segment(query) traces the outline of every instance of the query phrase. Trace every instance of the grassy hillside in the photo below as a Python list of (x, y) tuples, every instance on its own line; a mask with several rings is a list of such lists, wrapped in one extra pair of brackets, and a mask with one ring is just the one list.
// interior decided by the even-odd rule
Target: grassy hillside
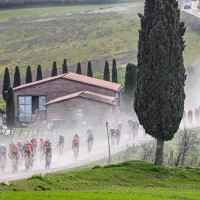
[(76, 65), (78, 61), (99, 60), (94, 65), (94, 71), (102, 71), (106, 59), (116, 58), (119, 62), (118, 64), (125, 63), (134, 59), (134, 51), (136, 51), (138, 34), (137, 31), (139, 24), (137, 13), (143, 10), (143, 6), (140, 2), (135, 4), (96, 5), (78, 6), (50, 7), (40, 8), (21, 9), (0, 11), (0, 24), (1, 28), (0, 39), (1, 46), (0, 75), (2, 77), (4, 67), (8, 65), (13, 75), (13, 70), (16, 65), (20, 66), (23, 76), (25, 73), (25, 68), (28, 64), (35, 70), (39, 62), (43, 69), (51, 69), (53, 60), (56, 60), (60, 67), (64, 58), (68, 58), (68, 65)]
[(151, 200), (160, 199), (164, 200), (181, 199), (195, 200), (200, 199), (199, 187), (200, 181), (200, 169), (182, 168), (171, 168), (155, 166), (153, 164), (140, 161), (129, 161), (131, 162), (103, 167), (94, 167), (93, 169), (77, 170), (57, 173), (44, 176), (34, 176), (28, 180), (14, 181), (8, 186), (1, 184), (0, 189), (0, 199), (27, 199), (34, 200), (38, 199), (42, 200), (47, 199), (71, 199), (75, 200), (82, 199), (92, 199), (99, 200), (108, 199), (112, 200), (117, 199), (123, 199)]
[[(56, 60), (60, 67), (64, 58), (68, 58), (68, 64), (72, 66), (70, 71), (75, 71), (74, 67), (78, 61), (83, 62), (83, 69), (86, 70), (87, 60), (93, 60), (93, 67), (97, 77), (101, 78), (104, 65), (106, 58), (111, 62), (112, 58), (116, 58), (119, 66), (123, 66), (132, 61), (136, 62), (139, 23), (138, 12), (143, 12), (143, 3), (126, 3), (124, 4), (94, 5), (65, 6), (30, 8), (6, 10), (0, 10), (0, 39), (1, 47), (0, 51), (1, 55), (0, 64), (0, 77), (2, 77), (5, 66), (8, 66), (12, 75), (16, 64), (20, 67), (22, 75), (25, 75), (25, 69), (29, 64), (34, 71), (39, 63), (42, 65), (43, 70), (46, 70), (45, 77), (49, 76), (53, 61)], [(186, 50), (184, 54), (186, 66), (191, 65), (197, 59), (200, 46), (200, 32), (188, 28), (185, 38), (187, 46)], [(124, 69), (119, 73), (123, 75), (119, 82), (124, 83)]]

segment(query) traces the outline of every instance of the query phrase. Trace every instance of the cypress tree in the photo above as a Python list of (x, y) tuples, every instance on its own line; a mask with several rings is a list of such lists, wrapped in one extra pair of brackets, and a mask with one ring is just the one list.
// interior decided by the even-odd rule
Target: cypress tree
[(183, 22), (180, 22), (180, 11), (178, 8), (178, 2), (175, 0), (146, 0), (145, 3), (144, 15), (139, 14), (141, 21), (141, 28), (139, 32), (138, 53), (138, 57), (137, 86), (135, 96), (134, 107), (141, 125), (143, 125), (146, 132), (157, 139), (157, 143), (155, 159), (155, 165), (162, 165), (163, 161), (163, 153), (164, 141), (171, 140), (178, 129), (184, 112), (184, 103), (185, 97), (184, 88), (186, 76), (183, 60), (183, 53), (185, 45), (183, 38), (185, 31), (185, 27)]
[(110, 75), (109, 64), (107, 60), (106, 60), (105, 64), (104, 71), (103, 79), (107, 81), (110, 81)]
[(133, 103), (134, 95), (136, 87), (137, 71), (137, 66), (134, 64), (129, 63), (126, 68), (125, 80), (124, 87), (124, 106), (126, 110), (127, 111), (131, 111), (133, 107)]
[(13, 88), (17, 87), (21, 85), (21, 80), (19, 68), (17, 65), (15, 68), (14, 79), (13, 84)]
[(92, 77), (93, 77), (93, 73), (91, 63), (91, 61), (88, 62), (87, 76)]
[(31, 68), (29, 65), (26, 70), (26, 83), (31, 83), (32, 81), (32, 75)]
[(42, 80), (43, 79), (42, 74), (42, 70), (41, 65), (38, 65), (37, 70), (37, 74), (36, 81)]
[(117, 83), (118, 83), (117, 74), (116, 60), (114, 59), (113, 58), (112, 72), (112, 82)]
[(55, 60), (53, 63), (52, 71), (51, 76), (51, 77), (56, 76), (57, 76), (57, 65)]
[(64, 59), (62, 67), (62, 71), (63, 75), (64, 73), (68, 73), (67, 61), (68, 60)]
[(78, 74), (82, 74), (81, 66), (80, 62), (78, 62), (77, 67), (76, 73)]
[(6, 101), (6, 120), (8, 128), (12, 131), (13, 128), (15, 123), (15, 111), (14, 100), (14, 96), (12, 87), (9, 87), (8, 89)]
[(6, 94), (10, 85), (10, 76), (8, 68), (6, 66), (4, 74), (3, 86), (2, 95), (4, 100), (6, 101), (6, 97), (7, 95)]

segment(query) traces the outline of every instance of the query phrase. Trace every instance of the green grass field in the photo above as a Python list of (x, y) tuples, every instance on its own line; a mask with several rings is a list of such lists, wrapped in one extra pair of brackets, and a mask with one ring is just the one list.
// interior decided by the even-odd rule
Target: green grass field
[[(118, 61), (118, 66), (123, 67), (130, 61), (136, 62), (137, 50), (138, 30), (140, 25), (137, 13), (143, 11), (143, 3), (129, 3), (127, 4), (89, 5), (54, 7), (28, 8), (5, 10), (0, 10), (0, 41), (1, 47), (0, 52), (1, 56), (0, 63), (0, 78), (4, 72), (4, 67), (8, 66), (11, 72), (11, 76), (13, 76), (14, 67), (17, 65), (20, 67), (22, 76), (24, 76), (27, 65), (31, 66), (34, 72), (38, 64), (42, 65), (43, 70), (51, 70), (52, 63), (55, 59), (60, 67), (64, 58), (67, 58), (69, 65), (76, 66), (78, 61), (83, 62), (83, 71), (86, 70), (87, 60), (93, 60), (93, 67), (95, 72), (95, 76), (102, 78), (102, 73), (106, 58), (111, 62), (114, 57)], [(187, 46), (184, 54), (186, 67), (192, 65), (198, 57), (198, 50), (200, 47), (200, 32), (194, 31), (188, 28), (185, 38)], [(124, 83), (124, 70), (120, 70), (119, 83)], [(46, 76), (50, 75), (50, 71), (46, 71)], [(71, 68), (72, 71), (76, 70)]]
[(99, 200), (108, 199), (112, 200), (121, 199), (153, 200), (158, 199), (166, 200), (175, 199), (196, 200), (200, 199), (199, 185), (200, 183), (200, 169), (184, 168), (171, 168), (155, 166), (153, 164), (140, 161), (129, 161), (131, 162), (103, 167), (98, 166), (93, 168), (81, 169), (51, 174), (47, 174), (46, 176), (34, 176), (26, 180), (14, 181), (8, 186), (1, 184), (0, 189), (0, 199), (11, 200), (17, 199), (21, 200), (28, 199), (32, 200), (59, 199), (92, 199)]
[[(97, 66), (93, 66), (95, 71), (102, 71), (106, 59), (119, 58), (119, 64), (126, 63), (123, 59), (132, 51), (136, 50), (138, 36), (137, 31), (139, 24), (137, 13), (142, 12), (143, 8), (142, 3), (137, 3), (133, 4), (96, 5), (78, 6), (53, 7), (24, 9), (6, 10), (0, 11), (0, 26), (2, 27), (0, 35), (1, 51), (0, 70), (0, 75), (2, 76), (5, 65), (9, 67), (13, 75), (13, 70), (16, 65), (20, 66), (23, 75), (24, 75), (26, 66), (30, 64), (33, 69), (37, 68), (38, 63), (41, 63), (43, 69), (51, 69), (53, 60), (56, 60), (60, 67), (64, 58), (68, 58), (68, 65), (76, 65), (78, 61), (99, 60), (100, 64)], [(133, 60), (132, 56), (126, 59), (128, 61)], [(111, 11), (104, 9), (106, 8), (111, 9)]]

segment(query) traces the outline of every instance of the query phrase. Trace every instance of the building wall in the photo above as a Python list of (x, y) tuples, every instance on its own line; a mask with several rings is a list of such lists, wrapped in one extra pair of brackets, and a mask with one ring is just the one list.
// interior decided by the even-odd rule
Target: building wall
[(65, 79), (61, 78), (52, 81), (46, 82), (17, 90), (14, 90), (15, 103), (16, 111), (16, 116), (18, 116), (18, 96), (22, 95), (38, 96), (42, 96), (42, 95), (46, 96), (47, 100), (47, 102), (58, 97), (59, 97), (73, 93), (85, 90), (85, 91), (89, 91), (111, 96), (119, 96), (118, 92), (114, 91), (104, 88), (97, 87), (92, 85), (86, 84), (80, 82), (72, 81)]
[[(65, 101), (53, 104), (48, 106), (47, 109), (47, 120), (56, 119), (60, 119), (64, 120), (65, 119), (69, 121), (84, 121), (97, 123), (100, 121), (105, 121), (112, 118), (115, 118), (115, 107), (111, 105), (95, 101), (92, 100), (79, 97), (75, 97), (75, 98)], [(80, 111), (82, 111), (82, 115), (80, 115)]]

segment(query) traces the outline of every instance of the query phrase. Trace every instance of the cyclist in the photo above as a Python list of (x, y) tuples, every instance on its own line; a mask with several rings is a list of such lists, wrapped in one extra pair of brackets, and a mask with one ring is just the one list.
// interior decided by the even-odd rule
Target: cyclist
[(78, 135), (79, 134), (75, 134), (72, 141), (72, 148), (74, 152), (74, 156), (76, 160), (77, 158), (79, 153), (79, 149), (80, 139)]
[(44, 153), (45, 155), (49, 155), (52, 156), (52, 147), (51, 143), (48, 139), (45, 141), (44, 148)]
[(12, 169), (13, 173), (16, 173), (18, 170), (18, 165), (19, 153), (19, 149), (17, 145), (13, 143), (12, 144), (10, 147), (10, 158), (12, 162)]
[(92, 129), (90, 128), (88, 128), (86, 135), (87, 133), (87, 140), (88, 148), (88, 152), (90, 152), (92, 148), (94, 140), (94, 133)]
[(116, 132), (114, 127), (113, 126), (110, 130), (111, 143), (114, 147), (115, 144), (116, 138)]
[(37, 146), (38, 146), (38, 142), (36, 138), (37, 137), (33, 137), (31, 141), (32, 147), (33, 147), (34, 155), (35, 157)]
[(136, 136), (137, 136), (139, 129), (139, 125), (138, 121), (133, 121), (133, 125), (132, 123), (133, 129), (132, 127), (133, 132), (131, 133), (133, 133), (133, 137)]
[(31, 168), (33, 165), (33, 153), (34, 155), (33, 150), (33, 148), (31, 143), (27, 141), (27, 142), (24, 146), (24, 153), (25, 167), (25, 171), (28, 171), (30, 167)]
[(0, 147), (0, 156), (5, 158), (6, 159), (7, 148), (6, 148), (5, 144), (1, 144)]
[(45, 159), (45, 164), (46, 168), (49, 168), (50, 162), (51, 164), (52, 154), (52, 147), (51, 142), (47, 139), (45, 142), (45, 147), (44, 145), (45, 149), (44, 151)]
[(192, 124), (193, 118), (193, 114), (192, 110), (189, 110), (188, 113), (187, 118), (188, 116), (189, 124)]
[(32, 157), (33, 151), (32, 144), (31, 143), (27, 141), (27, 142), (24, 147), (24, 152), (28, 157), (29, 159), (31, 155)]
[(45, 142), (42, 138), (40, 138), (39, 147), (39, 149), (40, 153), (44, 154)]
[(119, 128), (118, 127), (115, 131), (116, 137), (116, 142), (118, 146), (120, 143), (121, 136), (121, 132)]
[(58, 139), (58, 144), (57, 145), (59, 148), (60, 153), (62, 153), (62, 151), (64, 147), (64, 143), (65, 139), (63, 135), (60, 135)]
[(10, 155), (13, 159), (14, 156), (18, 161), (19, 154), (19, 150), (18, 146), (14, 143), (12, 143), (10, 151)]

